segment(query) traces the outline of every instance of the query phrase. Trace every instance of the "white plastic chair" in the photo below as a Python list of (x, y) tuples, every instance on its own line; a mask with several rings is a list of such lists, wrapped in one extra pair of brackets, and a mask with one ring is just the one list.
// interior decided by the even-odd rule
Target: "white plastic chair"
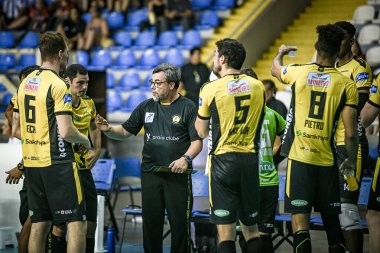
[(369, 49), (366, 54), (367, 61), (370, 65), (371, 66), (380, 66), (380, 46), (376, 46)]
[(370, 24), (361, 28), (359, 32), (358, 41), (360, 45), (367, 45), (376, 42), (376, 43), (379, 41), (380, 37), (380, 26), (374, 24)]
[(353, 23), (356, 24), (364, 24), (371, 21), (375, 18), (375, 9), (373, 6), (369, 5), (364, 5), (357, 7), (354, 13), (353, 18)]

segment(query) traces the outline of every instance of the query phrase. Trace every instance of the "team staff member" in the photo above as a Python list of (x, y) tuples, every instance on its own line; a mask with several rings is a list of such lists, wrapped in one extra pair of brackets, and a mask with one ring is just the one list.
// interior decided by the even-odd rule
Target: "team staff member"
[(315, 45), (317, 52), (317, 63), (301, 65), (291, 64), (283, 67), (283, 56), (294, 49), (282, 45), (272, 63), (272, 74), (285, 84), (290, 84), (292, 91), (291, 109), (288, 114), (287, 125), (282, 143), (281, 152), (288, 156), (285, 204), (285, 211), (292, 213), (292, 224), (294, 235), (294, 249), (296, 253), (311, 252), (311, 246), (309, 230), (309, 219), (312, 207), (320, 211), (328, 238), (329, 252), (345, 252), (344, 240), (339, 221), (340, 206), (339, 185), (339, 171), (334, 158), (334, 137), (335, 127), (341, 113), (345, 129), (345, 141), (348, 157), (341, 166), (342, 170), (353, 170), (356, 164), (357, 144), (357, 113), (358, 93), (353, 81), (340, 73), (334, 68), (334, 63), (339, 53), (340, 46), (344, 36), (343, 31), (338, 27), (331, 24), (317, 27), (318, 40)]
[[(342, 43), (338, 59), (335, 66), (337, 70), (354, 81), (358, 90), (359, 95), (358, 112), (358, 129), (359, 143), (355, 176), (360, 186), (360, 184), (364, 170), (368, 167), (368, 141), (366, 137), (365, 130), (360, 122), (360, 113), (369, 97), (369, 91), (372, 81), (372, 73), (369, 64), (361, 58), (354, 56), (351, 49), (355, 41), (356, 28), (350, 23), (345, 21), (341, 21), (334, 24), (343, 29), (346, 34)], [(339, 216), (341, 225), (348, 249), (352, 253), (359, 253), (363, 252), (363, 235), (357, 203), (359, 196), (359, 188), (355, 191), (350, 191), (342, 174), (340, 175), (341, 208), (342, 212)], [(337, 160), (338, 166), (348, 157), (346, 151), (344, 139), (344, 128), (342, 120), (340, 119), (336, 133), (337, 151)]]
[(243, 234), (247, 242), (248, 252), (258, 252), (262, 246), (258, 228), (259, 189), (258, 160), (259, 135), (264, 115), (265, 93), (263, 83), (255, 79), (239, 72), (245, 59), (246, 53), (244, 46), (238, 41), (231, 39), (224, 39), (217, 42), (213, 60), (213, 72), (222, 77), (201, 87), (198, 115), (196, 122), (196, 127), (198, 134), (201, 138), (206, 138), (209, 133), (209, 125), (211, 119), (212, 143), (212, 148), (210, 152), (211, 159), (210, 178), (210, 187), (211, 221), (217, 225), (219, 243), (218, 252), (236, 252), (235, 244), (236, 222), (239, 218)]
[(22, 154), (28, 180), (27, 188), (29, 212), (32, 224), (28, 250), (32, 253), (37, 252), (44, 252), (47, 236), (53, 220), (56, 223), (67, 223), (68, 231), (68, 252), (84, 252), (86, 227), (84, 203), (77, 169), (74, 163), (74, 154), (70, 143), (83, 143), (89, 150), (91, 146), (87, 137), (80, 133), (75, 127), (72, 121), (72, 114), (71, 95), (67, 85), (58, 75), (59, 71), (65, 69), (68, 59), (67, 39), (59, 33), (49, 32), (41, 35), (39, 48), (41, 53), (42, 61), (41, 68), (31, 73), (21, 84), (18, 90), (13, 117), (12, 132), (15, 137), (22, 138)]
[[(162, 252), (162, 239), (164, 218), (166, 208), (171, 229), (171, 253), (185, 253), (190, 252), (190, 230), (189, 221), (192, 208), (191, 175), (185, 172), (192, 167), (191, 161), (198, 155), (202, 148), (202, 143), (195, 130), (194, 125), (196, 114), (196, 105), (190, 100), (177, 93), (181, 74), (180, 69), (170, 64), (161, 64), (153, 70), (151, 83), (153, 99), (149, 99), (141, 103), (132, 113), (129, 119), (121, 125), (111, 126), (99, 114), (95, 120), (97, 127), (111, 139), (123, 140), (132, 135), (137, 135), (143, 126), (145, 132), (142, 165), (142, 197), (143, 219), (143, 239), (144, 253), (157, 253)], [(172, 173), (153, 173), (149, 171), (158, 166), (169, 167)]]
[[(86, 253), (93, 253), (95, 246), (95, 235), (97, 216), (97, 194), (95, 184), (92, 176), (91, 169), (99, 157), (101, 146), (101, 131), (96, 127), (95, 120), (96, 110), (94, 101), (90, 97), (86, 96), (89, 82), (89, 78), (87, 70), (81, 64), (73, 64), (68, 66), (65, 73), (67, 82), (70, 83), (70, 88), (72, 96), (72, 105), (74, 124), (77, 129), (86, 136), (90, 136), (94, 149), (89, 151), (81, 147), (75, 146), (74, 151), (75, 160), (77, 164), (80, 177), (83, 189), (86, 209), (87, 228), (86, 245)], [(66, 252), (66, 235), (64, 226), (54, 226), (52, 233), (52, 253)]]
[[(369, 232), (369, 247), (371, 253), (375, 253), (379, 251), (380, 247), (380, 186), (380, 156), (377, 161), (368, 203), (366, 219), (368, 224)], [(379, 88), (380, 82), (380, 75), (378, 75), (375, 80), (373, 85), (371, 89), (371, 94), (369, 99), (365, 105), (361, 113), (361, 118), (363, 127), (368, 127), (376, 118), (380, 113), (380, 92)]]

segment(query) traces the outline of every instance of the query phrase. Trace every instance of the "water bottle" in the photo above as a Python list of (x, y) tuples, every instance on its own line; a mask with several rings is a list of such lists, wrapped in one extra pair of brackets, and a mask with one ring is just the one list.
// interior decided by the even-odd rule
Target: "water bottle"
[(348, 171), (345, 173), (343, 173), (344, 179), (346, 180), (347, 184), (348, 187), (350, 191), (357, 191), (359, 187), (355, 176), (355, 172), (353, 169), (352, 171)]
[(107, 233), (107, 249), (108, 253), (115, 253), (115, 231), (113, 227), (112, 226), (108, 226)]

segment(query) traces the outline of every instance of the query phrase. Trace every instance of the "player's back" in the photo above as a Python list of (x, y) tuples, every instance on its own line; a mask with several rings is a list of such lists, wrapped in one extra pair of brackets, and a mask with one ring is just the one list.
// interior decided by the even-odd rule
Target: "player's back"
[(33, 72), (25, 78), (18, 89), (17, 100), (15, 108), (20, 113), (20, 122), (22, 141), (23, 158), (25, 166), (30, 167), (45, 167), (54, 164), (72, 162), (73, 158), (73, 153), (71, 144), (65, 141), (59, 133), (56, 119), (56, 115), (65, 114), (72, 114), (71, 97), (67, 84), (52, 70), (42, 69)]
[(285, 135), (281, 151), (289, 156), (289, 158), (298, 161), (323, 166), (332, 166), (334, 162), (333, 150), (334, 144), (333, 138), (337, 123), (342, 110), (345, 105), (349, 105), (356, 108), (358, 99), (357, 90), (353, 81), (340, 73), (333, 67), (325, 67), (315, 64), (308, 64), (306, 65), (289, 65), (283, 68), (281, 75), (282, 80), (286, 83), (292, 84), (292, 98)]
[(229, 152), (242, 152), (246, 153), (258, 151), (259, 134), (264, 114), (265, 98), (265, 90), (263, 85), (260, 81), (243, 74), (231, 74), (212, 82), (205, 84), (201, 91), (200, 106), (202, 111), (202, 104), (205, 103), (208, 105), (212, 122), (212, 146), (211, 154), (221, 154)]

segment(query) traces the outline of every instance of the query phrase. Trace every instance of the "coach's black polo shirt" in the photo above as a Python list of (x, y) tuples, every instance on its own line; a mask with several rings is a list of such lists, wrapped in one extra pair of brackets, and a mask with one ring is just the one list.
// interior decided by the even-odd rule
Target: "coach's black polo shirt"
[(128, 120), (122, 124), (123, 128), (132, 134), (137, 135), (143, 126), (144, 128), (144, 145), (143, 149), (142, 170), (147, 171), (153, 166), (168, 166), (175, 160), (179, 159), (188, 149), (192, 141), (200, 140), (195, 129), (195, 121), (197, 113), (197, 107), (191, 100), (181, 96), (169, 105), (163, 105), (151, 99), (142, 102), (132, 113)]

